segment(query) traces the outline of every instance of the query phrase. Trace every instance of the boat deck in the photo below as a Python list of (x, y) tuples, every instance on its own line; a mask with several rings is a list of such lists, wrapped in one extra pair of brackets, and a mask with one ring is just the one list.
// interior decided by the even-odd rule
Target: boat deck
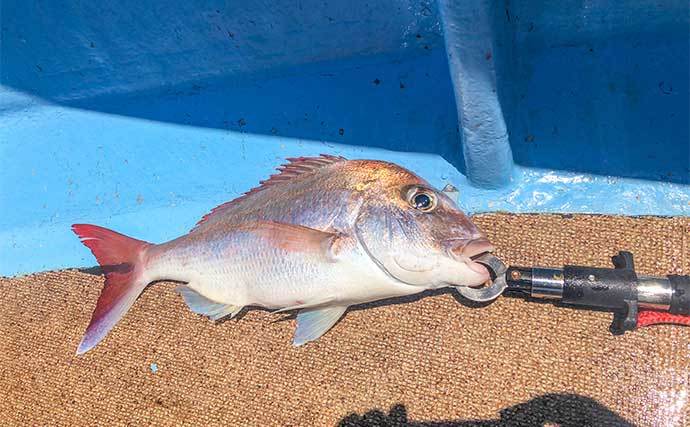
[[(577, 310), (504, 298), (485, 307), (465, 306), (449, 291), (401, 302), (393, 300), (350, 311), (331, 331), (315, 342), (296, 349), (290, 344), (295, 322), (260, 310), (248, 311), (241, 319), (215, 324), (190, 312), (168, 283), (150, 287), (106, 339), (83, 357), (73, 355), (102, 285), (102, 276), (68, 269), (0, 281), (0, 411), (5, 424), (40, 425), (316, 425), (350, 425), (403, 425), (407, 422), (449, 421), (462, 425), (543, 425), (546, 421), (562, 425), (687, 425), (690, 403), (687, 399), (690, 327), (654, 326), (615, 337), (608, 332), (612, 314)], [(500, 249), (498, 254), (511, 264), (532, 265), (576, 264), (609, 266), (608, 256), (623, 248), (634, 252), (638, 272), (645, 274), (690, 274), (690, 218), (483, 214), (474, 218)]]

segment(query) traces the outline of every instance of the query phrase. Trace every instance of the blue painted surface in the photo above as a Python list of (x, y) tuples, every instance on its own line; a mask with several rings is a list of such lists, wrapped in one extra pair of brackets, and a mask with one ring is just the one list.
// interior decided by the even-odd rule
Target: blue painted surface
[(487, 188), (499, 188), (509, 183), (513, 170), (513, 160), (506, 127), (496, 87), (496, 69), (494, 55), (502, 53), (495, 50), (496, 34), (494, 27), (494, 0), (439, 0), (439, 10), (443, 25), (451, 79), (454, 87), (461, 132), (466, 169), (466, 175), (475, 186)]
[[(467, 211), (566, 212), (690, 215), (688, 117), (687, 54), (687, 26), (682, 25), (680, 2), (669, 2), (666, 13), (642, 1), (648, 12), (626, 1), (612, 8), (616, 20), (598, 10), (565, 1), (563, 15), (545, 3), (541, 9), (526, 2), (492, 9), (497, 87), (516, 163), (509, 184), (491, 191), (474, 187), (466, 180), (454, 92), (435, 3), (411, 1), (346, 2), (264, 2), (231, 9), (221, 3), (202, 8), (177, 1), (157, 10), (139, 2), (100, 2), (96, 10), (74, 2), (3, 1), (0, 7), (0, 156), (0, 274), (9, 275), (61, 267), (94, 265), (94, 260), (68, 229), (72, 222), (93, 222), (156, 243), (186, 232), (210, 208), (244, 192), (269, 174), (285, 157), (331, 153), (353, 158), (378, 158), (398, 162), (442, 187), (449, 182), (460, 189), (460, 203)], [(674, 88), (670, 94), (657, 94), (645, 82), (660, 75)], [(621, 24), (637, 45), (615, 36)], [(587, 43), (594, 43), (602, 53), (592, 56)], [(613, 93), (608, 80), (618, 79)], [(670, 91), (656, 82), (655, 90)]]
[(515, 162), (520, 165), (690, 184), (690, 2), (683, 0), (652, 1), (644, 0), (585, 2), (578, 0), (563, 0), (557, 2), (535, 1), (509, 1), (495, 14), (504, 32), (503, 43), (510, 58), (499, 71), (499, 92), (502, 96)]
[(222, 77), (252, 76), (256, 78), (302, 72), (297, 66), (346, 58), (420, 52), (443, 43), (434, 4), (423, 0), (358, 0), (336, 1), (310, 0), (273, 0), (239, 1), (212, 0), (201, 2), (174, 0), (163, 2), (150, 2), (138, 0), (105, 0), (91, 3), (72, 0), (2, 0), (2, 84), (52, 100), (78, 99), (106, 94), (119, 94), (146, 91), (161, 92), (180, 84)]

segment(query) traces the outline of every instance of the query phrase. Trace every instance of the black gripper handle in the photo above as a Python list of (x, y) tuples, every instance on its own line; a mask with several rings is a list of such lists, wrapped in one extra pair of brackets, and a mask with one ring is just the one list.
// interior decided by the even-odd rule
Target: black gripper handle
[(671, 283), (673, 291), (669, 312), (673, 314), (690, 315), (690, 276), (673, 275), (669, 275), (668, 278)]

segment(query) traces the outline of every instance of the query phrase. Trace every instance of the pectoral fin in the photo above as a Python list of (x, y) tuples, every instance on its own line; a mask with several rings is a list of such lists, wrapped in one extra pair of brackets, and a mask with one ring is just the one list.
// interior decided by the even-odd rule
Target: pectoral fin
[(293, 340), (293, 345), (298, 346), (317, 339), (329, 330), (340, 319), (347, 309), (347, 306), (332, 306), (332, 307), (308, 309), (300, 311), (297, 316), (297, 328)]
[(176, 288), (176, 290), (184, 299), (190, 310), (195, 313), (207, 316), (212, 320), (216, 321), (229, 315), (233, 317), (243, 308), (234, 305), (224, 304), (208, 299), (187, 286), (181, 285)]
[(299, 225), (269, 221), (258, 221), (241, 225), (238, 229), (252, 233), (258, 236), (271, 245), (287, 252), (313, 253), (325, 256), (330, 261), (335, 261), (339, 251), (342, 245), (340, 244), (345, 236), (340, 233), (323, 231)]

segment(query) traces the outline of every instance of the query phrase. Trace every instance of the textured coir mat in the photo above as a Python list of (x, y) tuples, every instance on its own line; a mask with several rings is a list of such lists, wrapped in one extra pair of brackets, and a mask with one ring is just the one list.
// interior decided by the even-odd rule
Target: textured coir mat
[[(338, 325), (318, 341), (296, 349), (290, 344), (295, 322), (263, 311), (251, 311), (240, 319), (215, 324), (190, 312), (168, 283), (150, 287), (110, 335), (83, 358), (73, 355), (102, 286), (102, 276), (73, 271), (61, 271), (0, 280), (0, 425), (440, 425), (544, 425), (681, 425), (690, 423), (690, 327), (655, 326), (616, 337), (608, 332), (611, 314), (559, 308), (552, 305), (505, 298), (480, 308), (463, 305), (448, 291), (396, 304), (376, 304), (366, 309), (352, 309)], [(639, 274), (690, 273), (690, 218), (635, 218), (498, 214), (474, 218), (499, 248), (498, 254), (511, 264), (560, 266), (566, 263), (609, 266), (609, 257), (622, 248), (634, 252)]]

